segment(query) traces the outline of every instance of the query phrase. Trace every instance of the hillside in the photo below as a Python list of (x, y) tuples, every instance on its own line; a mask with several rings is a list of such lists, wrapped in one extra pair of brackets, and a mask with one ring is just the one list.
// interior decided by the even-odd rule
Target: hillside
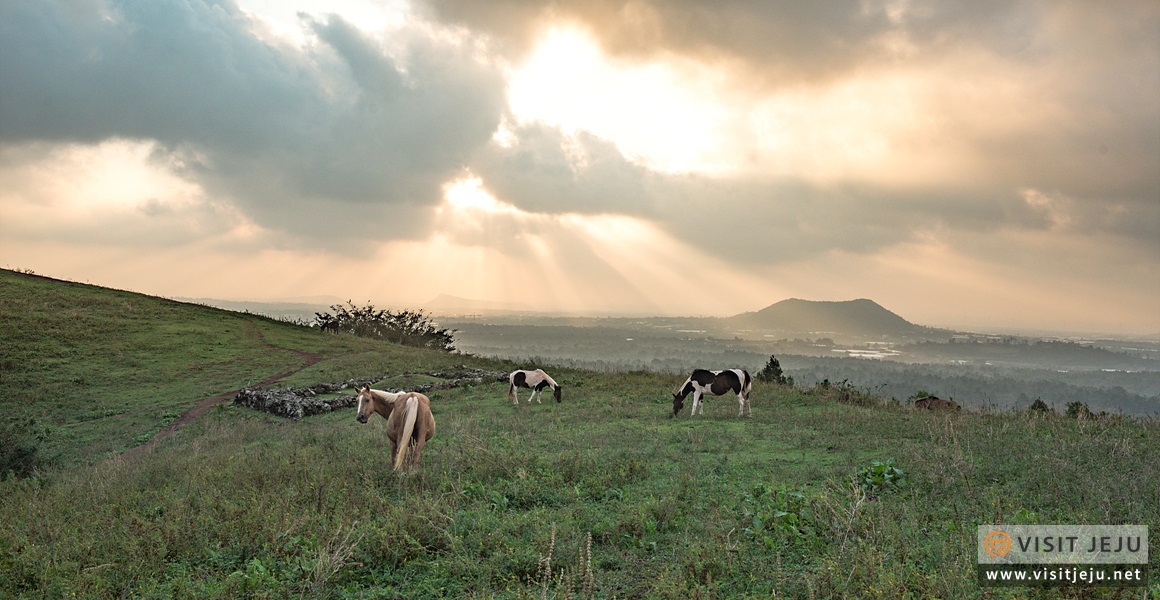
[(778, 333), (790, 337), (797, 335), (807, 335), (811, 337), (917, 339), (950, 333), (913, 324), (869, 299), (830, 302), (795, 299), (787, 299), (755, 312), (747, 312), (722, 320), (730, 326)]
[(388, 372), (382, 363), (389, 360), (399, 367), (414, 366), (417, 360), (450, 365), (456, 359), (440, 353), (411, 351), (353, 336), (323, 336), (316, 330), (264, 317), (0, 269), (0, 408), (0, 425), (15, 424), (41, 438), (41, 456), (50, 463), (63, 465), (98, 460), (142, 443), (205, 399), (258, 383), (274, 375), (294, 371), (304, 366), (303, 352), (317, 355), (320, 362), (308, 372), (339, 380), (371, 372)]
[[(843, 384), (798, 389), (755, 383), (752, 418), (738, 419), (733, 396), (709, 399), (703, 416), (671, 416), (671, 390), (680, 377), (652, 372), (596, 372), (545, 365), (564, 387), (563, 403), (511, 405), (500, 381), (429, 392), (437, 429), (416, 472), (393, 473), (387, 463), (383, 419), (358, 424), (351, 409), (291, 421), (225, 402), (149, 450), (127, 457), (120, 452), (151, 436), (166, 419), (203, 399), (287, 371), (279, 385), (302, 386), (377, 374), (380, 387), (412, 387), (455, 365), (503, 370), (514, 364), (397, 346), (138, 294), (0, 271), (0, 397), (8, 430), (40, 442), (53, 460), (30, 477), (0, 479), (0, 597), (633, 598), (980, 597), (974, 566), (978, 523), (1160, 523), (1160, 467), (1153, 458), (1160, 436), (1157, 422), (1114, 417), (1083, 421), (1050, 414), (946, 414), (912, 410)], [(1079, 597), (1117, 597), (1114, 588)], [(303, 369), (302, 351), (319, 360)]]

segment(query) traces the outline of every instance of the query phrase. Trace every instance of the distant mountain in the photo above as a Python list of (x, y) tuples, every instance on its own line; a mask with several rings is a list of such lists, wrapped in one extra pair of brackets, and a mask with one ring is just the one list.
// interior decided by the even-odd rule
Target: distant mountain
[(787, 299), (755, 312), (748, 312), (724, 319), (732, 327), (780, 332), (787, 334), (808, 334), (813, 337), (904, 338), (921, 338), (948, 333), (940, 330), (913, 324), (869, 299), (861, 299), (846, 301), (813, 301), (797, 299)]
[(442, 294), (423, 305), (424, 309), (432, 312), (445, 313), (476, 313), (499, 312), (533, 312), (531, 308), (525, 304), (517, 303), (491, 301), (463, 298), (446, 294)]

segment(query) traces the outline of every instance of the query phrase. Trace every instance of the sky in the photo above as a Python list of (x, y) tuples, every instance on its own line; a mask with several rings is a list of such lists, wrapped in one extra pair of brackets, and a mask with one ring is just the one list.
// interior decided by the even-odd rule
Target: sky
[(1160, 5), (1153, 0), (923, 2), (661, 1), (81, 0), (18, 0), (0, 3), (0, 266), (162, 296), (256, 301), (333, 300), (414, 309), (443, 294), (558, 313), (729, 316), (791, 298), (834, 300), (869, 298), (915, 323), (946, 327), (1149, 334), (1160, 333)]

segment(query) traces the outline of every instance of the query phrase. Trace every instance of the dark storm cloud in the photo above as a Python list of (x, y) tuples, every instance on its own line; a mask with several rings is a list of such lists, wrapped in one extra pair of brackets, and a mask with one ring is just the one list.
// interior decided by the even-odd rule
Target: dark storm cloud
[(264, 41), (255, 35), (255, 24), (230, 1), (173, 0), (153, 2), (17, 2), (0, 5), (0, 141), (9, 144), (46, 141), (92, 143), (110, 139), (156, 140), (156, 160), (202, 186), (212, 198), (231, 201), (265, 227), (302, 236), (323, 235), (330, 240), (349, 223), (372, 224), (386, 237), (422, 231), (425, 207), (440, 201), (440, 186), (463, 168), (467, 155), (490, 140), (505, 107), (504, 82), (498, 71), (472, 57), (471, 50), (417, 36), (407, 40), (406, 64), (396, 64), (372, 39), (337, 16), (303, 19), (318, 42), (306, 50)]

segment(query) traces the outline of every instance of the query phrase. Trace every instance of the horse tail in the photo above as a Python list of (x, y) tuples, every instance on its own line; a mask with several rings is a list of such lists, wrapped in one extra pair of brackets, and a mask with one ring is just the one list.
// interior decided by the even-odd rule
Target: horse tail
[(745, 397), (748, 398), (752, 389), (752, 378), (748, 372), (742, 369), (743, 379), (742, 386)]
[(411, 442), (411, 438), (417, 417), (418, 407), (419, 402), (416, 397), (412, 396), (406, 399), (404, 418), (404, 425), (398, 443), (398, 450), (395, 462), (394, 469), (397, 470), (401, 469)]

